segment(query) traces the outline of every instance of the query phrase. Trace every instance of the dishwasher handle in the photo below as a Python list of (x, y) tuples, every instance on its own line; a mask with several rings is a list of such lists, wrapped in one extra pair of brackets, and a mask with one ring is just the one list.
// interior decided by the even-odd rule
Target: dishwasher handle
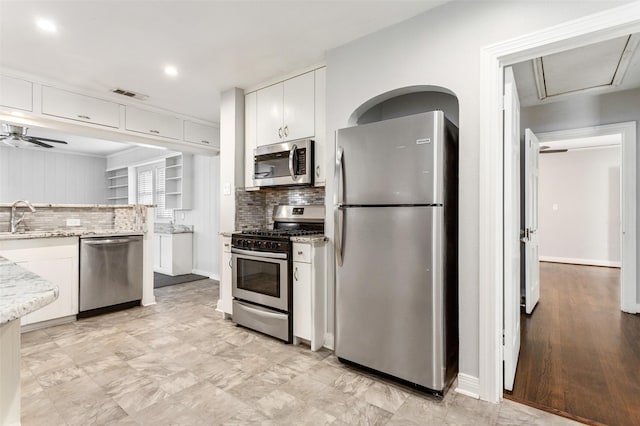
[(123, 244), (133, 242), (138, 240), (126, 238), (118, 238), (116, 239), (111, 239), (89, 240), (84, 240), (83, 243), (89, 245), (108, 245)]

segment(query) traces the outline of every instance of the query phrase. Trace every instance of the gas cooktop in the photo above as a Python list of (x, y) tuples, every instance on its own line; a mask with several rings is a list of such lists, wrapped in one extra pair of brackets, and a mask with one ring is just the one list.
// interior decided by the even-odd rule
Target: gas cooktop
[(242, 231), (242, 235), (253, 236), (278, 237), (289, 237), (298, 236), (315, 235), (321, 233), (317, 230), (288, 229), (272, 229), (268, 230), (246, 230)]

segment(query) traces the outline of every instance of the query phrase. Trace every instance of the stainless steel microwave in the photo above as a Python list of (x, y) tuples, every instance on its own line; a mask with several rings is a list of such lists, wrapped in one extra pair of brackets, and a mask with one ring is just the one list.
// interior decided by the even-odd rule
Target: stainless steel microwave
[(254, 150), (254, 172), (253, 177), (255, 186), (263, 187), (302, 185), (313, 185), (313, 175), (314, 153), (313, 148), (314, 142), (310, 139), (301, 139), (293, 141), (262, 146), (259, 147)]

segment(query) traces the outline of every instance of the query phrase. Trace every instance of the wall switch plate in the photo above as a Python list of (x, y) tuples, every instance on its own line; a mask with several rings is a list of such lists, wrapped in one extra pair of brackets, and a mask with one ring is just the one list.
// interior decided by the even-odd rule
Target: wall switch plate
[(559, 207), (558, 204), (553, 204), (552, 207), (553, 210), (556, 211), (560, 208)]
[(229, 183), (224, 183), (223, 188), (223, 194), (226, 195), (231, 195), (231, 184)]
[(72, 227), (73, 226), (80, 226), (81, 224), (81, 220), (79, 219), (66, 219), (66, 226)]

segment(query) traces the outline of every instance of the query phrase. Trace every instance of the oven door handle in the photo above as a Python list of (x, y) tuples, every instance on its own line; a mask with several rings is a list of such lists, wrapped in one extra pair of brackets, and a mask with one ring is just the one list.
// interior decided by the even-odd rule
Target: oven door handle
[(246, 250), (238, 249), (232, 247), (231, 252), (236, 254), (245, 255), (256, 257), (270, 258), (277, 259), (287, 259), (287, 253), (280, 253), (262, 252)]

